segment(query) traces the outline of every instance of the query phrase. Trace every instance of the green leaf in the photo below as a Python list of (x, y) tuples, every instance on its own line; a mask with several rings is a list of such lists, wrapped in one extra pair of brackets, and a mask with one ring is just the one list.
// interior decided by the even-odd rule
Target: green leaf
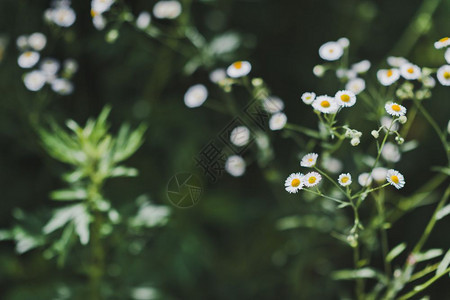
[(449, 204), (445, 206), (439, 210), (436, 214), (436, 219), (439, 220), (443, 218), (449, 214), (450, 214), (450, 204)]
[(110, 174), (109, 177), (134, 177), (138, 175), (138, 170), (134, 168), (129, 168), (121, 166), (118, 166), (113, 169)]
[(377, 271), (371, 268), (361, 268), (363, 269), (353, 270), (343, 270), (337, 271), (332, 273), (332, 278), (336, 280), (351, 280), (361, 278), (370, 278), (377, 279), (385, 284), (389, 281), (387, 279), (384, 275)]
[(450, 250), (448, 250), (443, 259), (439, 265), (436, 272), (436, 276), (443, 274), (450, 264)]
[(392, 249), (386, 256), (386, 262), (390, 262), (400, 254), (406, 249), (406, 243), (401, 243)]
[(80, 203), (55, 210), (55, 212), (53, 216), (48, 223), (44, 226), (43, 231), (46, 235), (62, 227), (75, 218), (78, 214), (83, 213), (84, 209), (84, 205)]
[(442, 249), (430, 249), (425, 252), (416, 254), (415, 257), (416, 261), (419, 262), (429, 260), (435, 258), (439, 256), (443, 253)]
[(87, 191), (81, 188), (77, 189), (69, 189), (53, 191), (50, 195), (51, 199), (61, 201), (80, 200), (87, 199)]

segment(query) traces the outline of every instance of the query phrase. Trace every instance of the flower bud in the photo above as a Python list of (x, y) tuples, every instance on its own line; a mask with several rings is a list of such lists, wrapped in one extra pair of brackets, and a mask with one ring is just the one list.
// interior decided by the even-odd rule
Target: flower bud
[(352, 146), (356, 146), (359, 145), (360, 141), (360, 139), (356, 137), (355, 137), (353, 138), (352, 138), (350, 142)]
[(405, 124), (407, 121), (407, 117), (405, 116), (400, 116), (398, 119), (398, 120), (401, 124)]
[(379, 135), (378, 131), (374, 130), (373, 131), (372, 129), (371, 134), (375, 139), (379, 137)]

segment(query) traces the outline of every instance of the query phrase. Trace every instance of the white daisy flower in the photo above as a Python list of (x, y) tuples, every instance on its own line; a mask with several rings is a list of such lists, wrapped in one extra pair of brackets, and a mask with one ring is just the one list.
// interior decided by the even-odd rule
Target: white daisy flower
[(323, 59), (329, 61), (334, 61), (339, 59), (343, 54), (343, 48), (339, 43), (330, 41), (322, 45), (319, 49), (319, 56)]
[(310, 168), (315, 166), (317, 161), (318, 155), (317, 153), (307, 153), (301, 160), (301, 161), (300, 165), (303, 167), (310, 167)]
[(200, 84), (196, 84), (196, 85), (190, 87), (186, 92), (184, 96), (184, 102), (187, 107), (192, 108), (198, 107), (202, 105), (206, 100), (208, 96), (208, 91), (204, 85)]
[(337, 42), (341, 47), (346, 48), (349, 46), (350, 42), (348, 38), (344, 37), (340, 38), (337, 41)]
[(285, 188), (287, 192), (292, 193), (296, 193), (303, 188), (304, 183), (303, 182), (303, 174), (299, 173), (292, 173), (285, 181)]
[(68, 6), (62, 5), (57, 7), (51, 11), (51, 20), (57, 25), (63, 27), (69, 27), (74, 23), (76, 19), (76, 15), (74, 10), (70, 7)]
[(446, 47), (450, 45), (450, 38), (448, 37), (444, 37), (442, 38), (438, 41), (434, 43), (434, 47), (437, 49), (440, 49)]
[(283, 110), (284, 108), (284, 103), (279, 97), (273, 96), (267, 97), (269, 98), (264, 99), (262, 103), (264, 110), (271, 114), (277, 113)]
[(38, 32), (31, 34), (28, 38), (28, 45), (36, 51), (40, 51), (45, 48), (47, 41), (47, 39), (45, 35), (39, 32)]
[(92, 20), (94, 27), (98, 30), (103, 30), (106, 26), (107, 21), (105, 17), (103, 15), (99, 14), (97, 15), (95, 15)]
[(427, 77), (423, 77), (422, 80), (423, 85), (428, 88), (434, 88), (436, 84), (436, 82), (434, 78), (430, 76), (425, 76)]
[(371, 65), (371, 64), (369, 60), (363, 60), (359, 62), (352, 65), (351, 69), (357, 73), (364, 73), (368, 71), (370, 69)]
[[(384, 131), (388, 131), (385, 129), (390, 128), (393, 119), (392, 118), (387, 116), (383, 116), (380, 120), (380, 124), (384, 127)], [(391, 131), (397, 131), (399, 129), (399, 125), (396, 121), (396, 123), (392, 124)]]
[(350, 185), (352, 182), (351, 175), (348, 173), (341, 173), (338, 179), (339, 184), (344, 187)]
[(56, 78), (58, 79), (54, 79), (51, 83), (51, 87), (53, 91), (61, 95), (68, 95), (72, 93), (74, 89), (74, 87), (72, 83), (68, 80), (63, 78)]
[(153, 13), (156, 18), (163, 19), (174, 19), (178, 17), (181, 14), (182, 10), (181, 4), (177, 1), (171, 0), (167, 0), (169, 1), (163, 0), (165, 1), (160, 1), (156, 3), (153, 9)]
[(320, 65), (317, 65), (313, 67), (313, 74), (317, 77), (322, 77), (324, 75), (326, 70), (324, 66)]
[(277, 130), (281, 130), (286, 125), (287, 121), (287, 117), (284, 113), (280, 112), (271, 116), (270, 120), (269, 121), (269, 128), (273, 131)]
[(147, 28), (150, 24), (151, 20), (151, 16), (149, 12), (145, 11), (144, 11), (140, 13), (136, 20), (136, 26), (140, 29), (142, 30)]
[(231, 175), (235, 177), (237, 177), (242, 176), (245, 172), (246, 168), (246, 164), (244, 160), (241, 156), (235, 155), (229, 156), (225, 164), (225, 170)]
[(396, 188), (399, 189), (403, 188), (405, 184), (405, 180), (403, 175), (399, 172), (393, 169), (391, 169), (387, 171), (386, 180), (392, 185)]
[(234, 145), (239, 146), (243, 146), (248, 144), (250, 137), (250, 133), (249, 129), (245, 126), (239, 126), (235, 128), (231, 132), (230, 136), (230, 140)]
[(445, 53), (444, 55), (445, 59), (449, 65), (450, 63), (450, 48), (448, 48)]
[(351, 91), (356, 95), (364, 91), (365, 87), (366, 87), (365, 82), (362, 78), (355, 78), (350, 80), (349, 80), (346, 85), (345, 89)]
[(216, 83), (218, 83), (226, 78), (226, 73), (225, 69), (221, 68), (213, 70), (209, 75), (209, 78), (211, 82)]
[(338, 91), (335, 95), (335, 99), (338, 105), (346, 107), (350, 107), (353, 106), (356, 102), (356, 96), (353, 92), (346, 90), (340, 90), (342, 91)]
[(401, 160), (401, 154), (399, 150), (398, 146), (390, 142), (387, 142), (384, 146), (382, 150), (381, 155), (385, 161), (386, 160), (387, 162), (391, 162), (395, 163)]
[(34, 66), (39, 60), (40, 59), (40, 55), (38, 52), (32, 51), (27, 51), (23, 53), (18, 57), (18, 65), (22, 68), (30, 68)]
[(363, 173), (358, 176), (358, 182), (361, 186), (365, 187), (370, 186), (370, 185), (372, 182), (372, 178), (370, 174), (368, 173)]
[(339, 69), (336, 70), (336, 77), (341, 79), (342, 78), (352, 79), (357, 77), (357, 72), (353, 70), (351, 70), (339, 68)]
[(316, 94), (313, 92), (306, 92), (302, 94), (301, 98), (304, 103), (309, 105), (310, 104), (315, 100)]
[(94, 18), (96, 15), (100, 15), (104, 13), (109, 10), (114, 3), (115, 0), (92, 0), (91, 3), (91, 14)]
[(29, 46), (28, 44), (28, 40), (27, 36), (23, 35), (22, 35), (18, 37), (16, 41), (16, 46), (17, 46), (19, 50), (24, 50)]
[(387, 112), (389, 114), (393, 116), (403, 116), (405, 115), (407, 110), (406, 109), (405, 107), (394, 102), (389, 102), (385, 104), (385, 109)]
[(343, 168), (343, 165), (341, 161), (335, 158), (331, 157), (326, 157), (322, 159), (322, 164), (323, 168), (332, 173), (338, 174)]
[(333, 114), (337, 112), (339, 107), (334, 98), (324, 95), (322, 96), (318, 96), (314, 101), (312, 104), (313, 108), (325, 114)]
[(236, 61), (228, 67), (226, 72), (229, 77), (233, 78), (237, 78), (245, 76), (251, 71), (251, 64), (247, 61)]
[(390, 69), (380, 69), (377, 73), (377, 77), (379, 81), (382, 85), (387, 86), (391, 85), (395, 82), (400, 78), (400, 71), (397, 69), (394, 68)]
[(405, 63), (407, 64), (403, 64), (400, 68), (400, 72), (401, 76), (408, 80), (415, 80), (421, 77), (421, 68), (416, 65), (409, 63)]
[(46, 77), (44, 73), (41, 71), (35, 70), (26, 74), (25, 75), (23, 79), (26, 87), (26, 88), (31, 91), (37, 91), (41, 89), (44, 85), (46, 82)]
[(319, 173), (315, 172), (308, 172), (303, 178), (303, 182), (305, 186), (310, 187), (316, 186), (320, 181), (321, 181), (322, 177)]
[(402, 66), (404, 64), (409, 63), (409, 62), (406, 58), (402, 57), (398, 57), (390, 56), (387, 59), (387, 63), (392, 67), (398, 68)]
[(46, 58), (42, 60), (40, 64), (40, 69), (47, 75), (55, 75), (58, 71), (60, 67), (60, 63), (55, 59), (51, 58)]
[(386, 179), (388, 169), (381, 167), (376, 167), (378, 168), (374, 168), (371, 174), (372, 178), (376, 181), (380, 183), (385, 181)]
[(445, 86), (450, 86), (450, 65), (442, 65), (437, 71), (437, 78), (440, 83)]

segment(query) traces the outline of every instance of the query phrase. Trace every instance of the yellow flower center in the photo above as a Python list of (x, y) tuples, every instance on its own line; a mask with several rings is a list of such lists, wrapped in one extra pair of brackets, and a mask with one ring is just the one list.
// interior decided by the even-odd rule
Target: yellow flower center
[(335, 50), (331, 48), (330, 50), (329, 48), (329, 53), (333, 53), (334, 51)]
[(392, 110), (393, 110), (397, 112), (401, 111), (401, 107), (399, 105), (395, 104), (394, 104), (391, 106)]
[(241, 69), (243, 64), (242, 61), (236, 61), (238, 62), (233, 63), (233, 67), (237, 69)]
[(450, 39), (448, 38), (450, 37), (446, 37), (442, 38), (438, 41), (440, 42), (444, 42)]
[(344, 102), (349, 102), (350, 100), (350, 96), (346, 94), (342, 94), (340, 97), (340, 99)]
[(392, 175), (391, 178), (392, 182), (396, 183), (397, 185), (399, 183), (399, 179), (396, 175)]
[(324, 100), (319, 104), (323, 107), (326, 108), (330, 107), (330, 102), (326, 100)]
[(344, 177), (341, 179), (342, 183), (344, 183), (348, 182), (349, 178), (348, 177)]
[(312, 176), (308, 178), (308, 182), (311, 184), (314, 184), (316, 181), (316, 177)]
[(407, 72), (411, 74), (414, 73), (414, 69), (411, 67), (407, 69)]
[(443, 77), (446, 79), (450, 79), (450, 72), (446, 71), (448, 72), (444, 72)]
[(291, 185), (293, 187), (298, 187), (300, 184), (300, 180), (296, 178), (292, 180)]
[(311, 162), (314, 160), (311, 158), (309, 158), (308, 161)]
[(393, 75), (393, 71), (392, 70), (388, 70), (387, 73), (387, 77), (391, 77)]
[(24, 53), (25, 57), (30, 57), (32, 54), (32, 52), (30, 51), (28, 51)]
[(92, 18), (93, 17), (94, 17), (98, 15), (97, 12), (92, 9), (91, 9), (90, 13)]

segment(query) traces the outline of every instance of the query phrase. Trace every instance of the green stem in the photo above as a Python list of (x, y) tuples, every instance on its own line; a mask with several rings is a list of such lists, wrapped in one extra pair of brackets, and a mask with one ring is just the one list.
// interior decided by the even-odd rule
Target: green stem
[(421, 292), (427, 288), (432, 284), (443, 276), (450, 272), (450, 268), (447, 268), (445, 271), (433, 277), (424, 283), (415, 287), (414, 290), (408, 293), (403, 295), (398, 298), (400, 300), (405, 300), (410, 298)]
[(319, 169), (320, 168), (314, 167), (314, 169), (322, 175), (336, 186), (350, 201), (351, 198), (346, 191), (343, 190), (336, 181), (332, 179), (329, 175)]
[(344, 204), (348, 205), (349, 203), (338, 199), (336, 198), (325, 195), (319, 192), (316, 192), (312, 190), (306, 189), (304, 189), (302, 190), (319, 196), (320, 196), (325, 198), (336, 202), (340, 204)]

